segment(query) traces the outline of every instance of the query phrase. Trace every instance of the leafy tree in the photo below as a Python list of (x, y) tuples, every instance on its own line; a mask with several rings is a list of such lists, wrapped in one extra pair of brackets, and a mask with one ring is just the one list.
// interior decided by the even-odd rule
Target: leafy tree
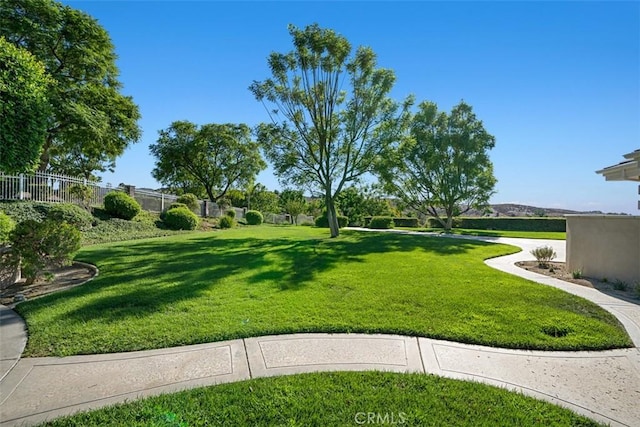
[(388, 202), (380, 197), (373, 188), (366, 188), (359, 189), (353, 186), (344, 189), (336, 199), (336, 203), (342, 214), (348, 217), (350, 225), (360, 226), (364, 225), (364, 217), (371, 216), (393, 216), (393, 211)]
[(139, 110), (130, 97), (123, 96), (120, 92), (122, 86), (118, 79), (118, 70), (115, 64), (116, 56), (113, 45), (107, 33), (96, 20), (83, 12), (50, 0), (2, 0), (0, 4), (0, 35), (15, 46), (26, 49), (43, 64), (47, 73), (55, 82), (48, 87), (47, 97), (51, 108), (47, 121), (38, 168), (90, 178), (94, 171), (112, 170), (115, 166), (115, 160), (132, 143), (139, 139), (140, 131), (137, 122), (140, 117)]
[(240, 208), (247, 207), (247, 196), (245, 192), (241, 190), (235, 189), (230, 189), (227, 193), (226, 197), (230, 200), (231, 206)]
[(8, 173), (17, 173), (30, 172), (36, 169), (43, 145), (47, 127), (47, 118), (50, 112), (50, 108), (47, 99), (47, 90), (52, 81), (46, 74), (43, 64), (27, 51), (17, 47), (6, 41), (4, 37), (0, 37), (0, 118), (0, 171)]
[(279, 203), (282, 211), (290, 215), (292, 223), (297, 224), (297, 217), (305, 211), (306, 205), (306, 200), (301, 190), (285, 189), (280, 193), (279, 198)]
[(360, 46), (351, 57), (351, 46), (347, 39), (331, 30), (320, 28), (316, 23), (302, 30), (290, 24), (289, 29), (295, 49), (289, 53), (272, 53), (268, 60), (272, 77), (260, 82), (254, 81), (250, 88), (256, 99), (273, 107), (269, 112), (273, 123), (258, 125), (257, 130), (258, 139), (281, 181), (301, 187), (312, 186), (323, 194), (328, 213), (331, 237), (339, 236), (335, 199), (347, 183), (356, 181), (372, 168), (374, 159), (399, 135), (398, 105), (387, 97), (396, 78), (391, 70), (376, 68), (376, 56), (370, 48)]
[(389, 192), (398, 196), (410, 207), (423, 214), (432, 216), (438, 220), (446, 230), (451, 230), (453, 217), (464, 213), (473, 208), (480, 209), (487, 205), (496, 182), (488, 152), (495, 144), (495, 138), (484, 129), (482, 121), (478, 120), (469, 105), (463, 102), (454, 107), (449, 115), (443, 112), (438, 112), (436, 104), (429, 102), (424, 102), (419, 105), (419, 111), (413, 116), (410, 128), (410, 135), (401, 142), (394, 153), (383, 158), (378, 165), (378, 171)]
[(263, 184), (259, 184), (250, 194), (250, 199), (248, 199), (251, 209), (266, 213), (276, 213), (280, 211), (279, 206), (279, 197), (277, 193), (266, 189)]
[(150, 150), (157, 160), (152, 175), (162, 184), (175, 184), (176, 177), (184, 177), (190, 183), (197, 183), (211, 201), (217, 202), (224, 197), (233, 185), (241, 186), (254, 179), (255, 175), (266, 166), (259, 152), (257, 143), (251, 141), (250, 128), (244, 124), (207, 124), (200, 127), (188, 121), (175, 121), (169, 128), (160, 131), (157, 143), (150, 146)]

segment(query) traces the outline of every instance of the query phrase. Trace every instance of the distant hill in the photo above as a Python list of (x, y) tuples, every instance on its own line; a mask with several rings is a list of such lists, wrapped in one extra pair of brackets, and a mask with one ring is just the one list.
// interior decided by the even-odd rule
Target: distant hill
[[(510, 204), (496, 204), (490, 205), (493, 216), (503, 216), (522, 217), (533, 216), (560, 217), (569, 214), (602, 214), (602, 211), (579, 211), (555, 208), (546, 208), (516, 204)], [(482, 216), (484, 212), (478, 211), (470, 211), (465, 214), (465, 216)]]

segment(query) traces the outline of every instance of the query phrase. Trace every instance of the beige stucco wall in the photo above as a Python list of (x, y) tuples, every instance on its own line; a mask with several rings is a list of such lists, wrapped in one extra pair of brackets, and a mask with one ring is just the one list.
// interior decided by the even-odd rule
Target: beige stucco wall
[(640, 216), (571, 215), (567, 215), (567, 237), (566, 246), (567, 266), (570, 271), (581, 270), (584, 276), (600, 279), (605, 278), (611, 281), (620, 280), (631, 284), (640, 283)]

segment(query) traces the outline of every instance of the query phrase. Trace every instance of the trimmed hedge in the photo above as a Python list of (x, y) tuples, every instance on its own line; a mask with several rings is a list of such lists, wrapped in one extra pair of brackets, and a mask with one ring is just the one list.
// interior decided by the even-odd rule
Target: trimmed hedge
[[(420, 228), (419, 218), (415, 217), (393, 217), (393, 220), (396, 227)], [(369, 217), (364, 217), (364, 227), (368, 227), (373, 217), (367, 216)]]
[(198, 225), (199, 220), (197, 216), (184, 205), (181, 207), (175, 207), (165, 212), (163, 221), (168, 228), (174, 230), (194, 230)]
[(59, 222), (65, 222), (77, 228), (81, 231), (89, 230), (92, 227), (94, 220), (93, 216), (86, 210), (77, 205), (66, 203), (58, 203), (51, 206), (46, 216), (49, 219)]
[[(453, 227), (466, 229), (489, 230), (518, 231), (533, 231), (556, 232), (566, 232), (566, 218), (539, 218), (517, 217), (460, 217), (454, 218)], [(430, 228), (442, 228), (442, 226), (435, 218), (429, 218), (426, 225)]]
[(227, 216), (231, 218), (235, 218), (236, 216), (236, 211), (234, 209), (230, 209), (225, 212), (225, 216)]
[(33, 220), (39, 222), (45, 219), (48, 212), (52, 204), (51, 203), (24, 201), (4, 201), (0, 203), (0, 209), (13, 219), (17, 223), (18, 223), (28, 220)]
[[(318, 227), (325, 228), (329, 228), (327, 213), (323, 211), (323, 214), (315, 219), (315, 226)], [(347, 227), (348, 223), (348, 217), (341, 215), (337, 216), (339, 228)]]
[(372, 229), (390, 229), (395, 227), (394, 218), (389, 216), (374, 216), (371, 220), (368, 227)]
[(111, 216), (127, 220), (133, 219), (141, 210), (139, 203), (134, 198), (122, 192), (117, 191), (113, 191), (104, 196), (104, 205), (105, 209)]
[(245, 218), (247, 225), (259, 225), (263, 223), (264, 219), (264, 218), (261, 212), (254, 210), (250, 210), (245, 213)]

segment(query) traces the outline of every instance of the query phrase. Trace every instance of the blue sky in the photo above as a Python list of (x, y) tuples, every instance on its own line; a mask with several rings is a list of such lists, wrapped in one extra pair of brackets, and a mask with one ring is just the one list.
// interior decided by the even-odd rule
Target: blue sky
[[(252, 81), (270, 77), (266, 59), (271, 51), (288, 52), (292, 48), (287, 26), (290, 22), (300, 27), (316, 22), (343, 35), (355, 46), (368, 45), (377, 53), (379, 66), (395, 70), (397, 81), (391, 96), (399, 100), (412, 93), (418, 102), (429, 99), (446, 111), (463, 99), (470, 104), (489, 132), (496, 137), (496, 147), (490, 152), (498, 182), (492, 203), (519, 203), (545, 207), (637, 213), (638, 185), (630, 182), (607, 182), (594, 171), (624, 160), (621, 156), (640, 147), (640, 2), (278, 2), (64, 1), (71, 6), (88, 12), (109, 32), (116, 47), (124, 94), (133, 96), (142, 113), (143, 138), (118, 159), (115, 173), (103, 175), (103, 182), (115, 185), (122, 182), (143, 187), (159, 187), (151, 175), (154, 161), (147, 148), (157, 140), (158, 132), (177, 120), (189, 120), (196, 123), (246, 123), (252, 126), (269, 119), (264, 108), (247, 90)], [(258, 176), (258, 181), (273, 189), (278, 188), (277, 180), (269, 169)]]

